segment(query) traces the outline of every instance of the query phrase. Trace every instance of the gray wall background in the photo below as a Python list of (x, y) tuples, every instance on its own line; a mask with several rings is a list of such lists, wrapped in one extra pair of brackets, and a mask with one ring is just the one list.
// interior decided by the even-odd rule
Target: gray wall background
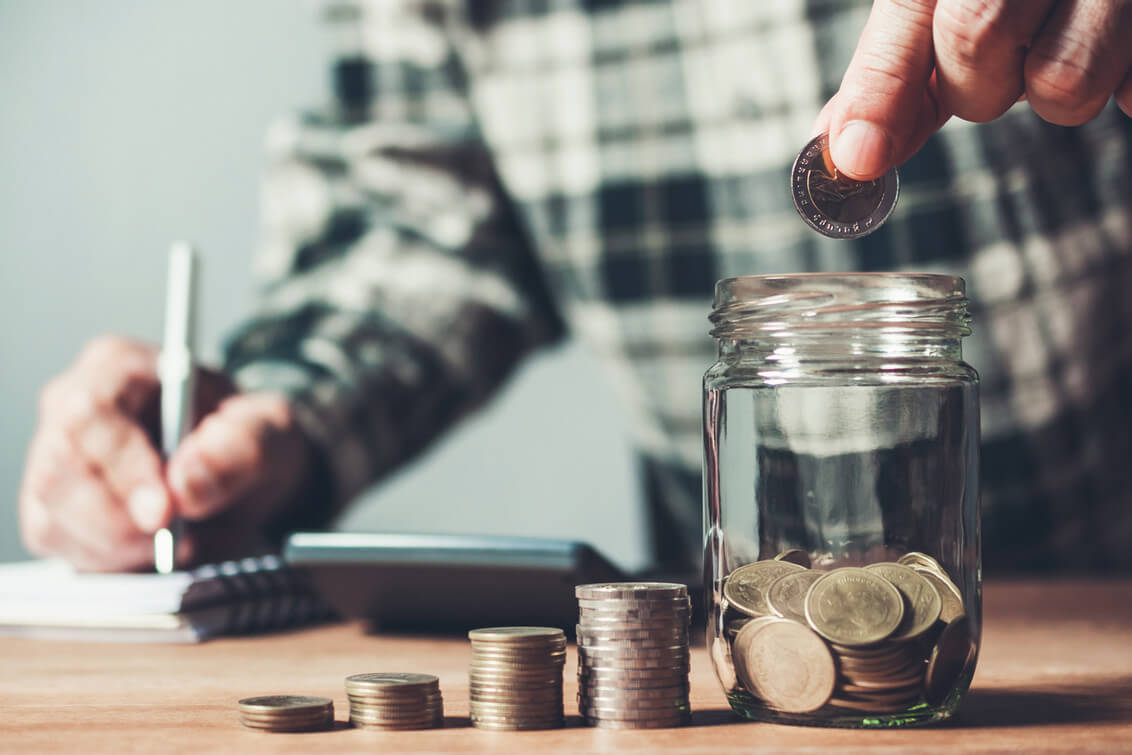
[[(257, 232), (257, 194), (263, 134), (272, 117), (323, 99), (325, 40), (309, 4), (296, 0), (54, 0), (0, 0), (0, 496), (0, 562), (27, 557), (18, 538), (16, 500), (26, 446), (33, 430), (38, 386), (65, 367), (88, 337), (110, 331), (153, 341), (160, 337), (166, 248), (173, 237), (193, 238), (205, 252), (201, 304), (201, 342), (206, 360), (215, 360), (221, 336), (248, 310), (252, 298), (251, 259)], [(466, 422), (420, 463), (375, 490), (345, 516), (342, 528), (536, 535), (584, 538), (627, 567), (643, 565), (646, 553), (642, 513), (617, 405), (587, 353), (569, 344), (530, 362), (487, 411)]]

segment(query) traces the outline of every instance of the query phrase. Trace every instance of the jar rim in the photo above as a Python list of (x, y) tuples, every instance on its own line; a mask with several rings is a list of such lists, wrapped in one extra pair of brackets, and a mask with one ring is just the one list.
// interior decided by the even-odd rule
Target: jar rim
[(715, 288), (714, 309), (709, 318), (715, 326), (711, 334), (718, 338), (742, 337), (746, 333), (770, 332), (821, 331), (844, 332), (847, 327), (882, 328), (888, 332), (911, 332), (948, 337), (960, 337), (970, 334), (965, 281), (961, 277), (935, 273), (903, 272), (858, 272), (774, 274), (733, 277), (718, 281)]

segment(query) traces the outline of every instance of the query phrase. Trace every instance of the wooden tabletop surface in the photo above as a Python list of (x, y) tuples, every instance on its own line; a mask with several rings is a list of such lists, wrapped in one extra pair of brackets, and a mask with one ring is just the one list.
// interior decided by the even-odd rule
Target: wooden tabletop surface
[[(85, 644), (0, 638), (0, 752), (504, 752), (540, 753), (619, 752), (743, 753), (760, 752), (1132, 752), (1132, 580), (999, 581), (985, 586), (985, 637), (973, 688), (953, 722), (941, 726), (903, 731), (850, 731), (751, 723), (732, 717), (702, 647), (694, 648), (692, 671), (693, 726), (670, 730), (616, 731), (584, 728), (573, 714), (566, 729), (520, 733), (479, 731), (469, 726), (466, 668), (470, 653), (466, 640), (452, 637), (367, 636), (356, 624), (330, 626), (271, 636), (220, 640), (196, 646)], [(425, 671), (439, 675), (447, 712), (445, 729), (390, 733), (348, 729), (342, 724), (347, 706), (342, 679), (351, 673), (382, 671)], [(334, 731), (298, 734), (260, 733), (239, 726), (235, 702), (241, 697), (276, 693), (316, 694), (334, 698), (339, 724)], [(568, 714), (577, 688), (572, 679), (575, 660), (572, 647), (565, 677)]]

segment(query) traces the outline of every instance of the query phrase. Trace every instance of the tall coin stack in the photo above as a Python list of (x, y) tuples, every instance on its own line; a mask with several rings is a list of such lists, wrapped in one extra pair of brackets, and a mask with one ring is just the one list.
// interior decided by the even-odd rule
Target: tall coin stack
[(664, 728), (682, 725), (690, 721), (688, 640), (691, 608), (686, 586), (681, 584), (641, 582), (580, 585), (575, 590), (579, 601), (578, 648), (579, 711), (587, 725), (607, 728)]
[(476, 728), (498, 730), (524, 730), (558, 728), (564, 725), (562, 682), (566, 651), (566, 639), (562, 629), (546, 627), (497, 627), (472, 630), (469, 634), (473, 655), (469, 672), (471, 721)]
[(345, 682), (347, 696), (350, 704), (350, 721), (355, 727), (382, 730), (404, 730), (437, 728), (443, 725), (443, 702), (437, 677), (429, 674), (409, 673), (368, 673), (348, 676)]

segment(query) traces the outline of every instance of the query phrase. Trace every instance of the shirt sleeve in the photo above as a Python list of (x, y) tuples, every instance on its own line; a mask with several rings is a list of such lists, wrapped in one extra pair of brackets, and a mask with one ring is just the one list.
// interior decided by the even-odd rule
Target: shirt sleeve
[(338, 1), (326, 15), (338, 34), (357, 34), (360, 51), (338, 58), (333, 65), (334, 97), (330, 107), (279, 123), (268, 136), (269, 167), (264, 190), (264, 241), (256, 266), (263, 289), (254, 315), (231, 335), (224, 346), (226, 368), (243, 390), (284, 392), (292, 400), (299, 423), (315, 451), (316, 483), (290, 525), (320, 526), (365, 487), (421, 450), (446, 427), (486, 400), (527, 352), (561, 338), (564, 327), (516, 212), (502, 189), (474, 119), (458, 39), (468, 28), (447, 4), (391, 1), (354, 6)]

